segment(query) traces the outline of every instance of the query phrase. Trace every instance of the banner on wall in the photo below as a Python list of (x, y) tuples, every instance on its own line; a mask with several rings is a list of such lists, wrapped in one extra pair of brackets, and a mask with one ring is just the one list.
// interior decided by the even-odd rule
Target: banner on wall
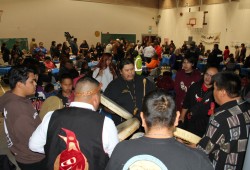
[(220, 34), (222, 33), (212, 33), (206, 34), (202, 33), (201, 36), (201, 42), (208, 43), (209, 44), (216, 43), (220, 43)]

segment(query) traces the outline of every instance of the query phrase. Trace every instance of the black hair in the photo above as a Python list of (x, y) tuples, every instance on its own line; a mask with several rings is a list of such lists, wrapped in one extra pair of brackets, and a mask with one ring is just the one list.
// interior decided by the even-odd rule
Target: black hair
[(44, 91), (47, 93), (54, 91), (54, 85), (50, 83), (49, 83), (44, 87)]
[(73, 82), (73, 78), (68, 74), (63, 74), (60, 76), (60, 80), (59, 80), (61, 84), (63, 80), (66, 79), (71, 79)]
[(50, 60), (51, 62), (51, 57), (49, 56), (47, 56), (43, 59), (46, 60)]
[(22, 64), (23, 66), (33, 70), (34, 72), (34, 74), (38, 74), (43, 73), (43, 70), (45, 73), (45, 67), (44, 65), (44, 70), (42, 69), (41, 64), (43, 65), (43, 63), (41, 63), (36, 59), (30, 57), (26, 57), (23, 62)]
[(53, 47), (56, 43), (56, 41), (52, 41), (51, 44)]
[(64, 46), (60, 43), (58, 45), (57, 43), (57, 48), (60, 47)]
[(132, 53), (132, 57), (135, 58), (139, 55), (138, 51), (134, 50)]
[(125, 65), (132, 64), (134, 65), (134, 63), (131, 59), (127, 58), (125, 59), (124, 59), (120, 62), (119, 66), (119, 70), (122, 70), (123, 69)]
[(229, 57), (229, 61), (232, 63), (236, 62), (235, 61), (235, 59), (232, 53), (232, 56), (230, 53)]
[(249, 102), (250, 104), (250, 85), (246, 85), (248, 86), (243, 87), (241, 91), (241, 98)]
[(219, 45), (218, 44), (214, 44), (214, 48), (218, 49), (219, 47)]
[(223, 90), (222, 89), (226, 91), (228, 96), (231, 98), (239, 97), (240, 96), (241, 88), (241, 82), (240, 77), (236, 74), (232, 72), (224, 71), (225, 72), (220, 72), (213, 76), (212, 81), (212, 83), (216, 85), (216, 86), (219, 90)]
[(13, 89), (17, 86), (15, 85), (19, 82), (25, 83), (29, 77), (29, 73), (34, 73), (34, 71), (30, 69), (26, 68), (28, 67), (18, 66), (20, 67), (14, 67), (10, 70), (9, 75), (9, 81), (10, 89), (14, 90)]
[(143, 101), (142, 108), (142, 112), (143, 112), (146, 123), (149, 129), (153, 126), (158, 125), (158, 126), (169, 127), (173, 127), (176, 117), (176, 113), (175, 104), (174, 100), (165, 92), (162, 90), (156, 90), (152, 91), (146, 95)]
[(182, 61), (184, 62), (185, 59), (189, 62), (193, 64), (195, 64), (195, 60), (196, 61), (194, 57), (186, 56), (185, 56)]
[(89, 66), (88, 67), (88, 62), (85, 60), (84, 59), (81, 65), (80, 74), (84, 74), (86, 76), (87, 75), (92, 76), (92, 72)]

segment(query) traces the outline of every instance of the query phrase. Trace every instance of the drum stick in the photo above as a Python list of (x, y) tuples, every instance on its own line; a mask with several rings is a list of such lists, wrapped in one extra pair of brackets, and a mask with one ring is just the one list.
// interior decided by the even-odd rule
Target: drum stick
[(146, 78), (143, 79), (144, 91), (144, 97), (146, 94)]

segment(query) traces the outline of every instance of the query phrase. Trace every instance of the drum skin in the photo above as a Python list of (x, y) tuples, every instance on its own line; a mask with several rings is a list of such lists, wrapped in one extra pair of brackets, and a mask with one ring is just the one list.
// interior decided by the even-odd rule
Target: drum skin
[(139, 138), (145, 135), (144, 134), (143, 132), (138, 132), (134, 134), (133, 135), (130, 139), (130, 140)]
[(109, 109), (123, 118), (127, 120), (132, 118), (134, 116), (131, 114), (126, 110), (110, 99), (102, 94), (101, 97), (101, 104), (102, 104)]
[(63, 103), (61, 99), (56, 96), (51, 96), (47, 98), (43, 103), (41, 107), (41, 109), (39, 113), (39, 116), (42, 120), (44, 116), (50, 111), (52, 111), (63, 108)]
[(124, 140), (134, 133), (138, 128), (139, 130), (140, 125), (140, 121), (136, 118), (131, 118), (133, 119), (126, 120), (126, 121), (122, 123), (117, 126), (118, 133), (118, 137), (120, 141)]
[(194, 134), (180, 128), (177, 128), (177, 126), (174, 132), (174, 136), (181, 139), (194, 144), (197, 144), (201, 139), (200, 137)]
[[(174, 136), (181, 139), (186, 141), (190, 143), (197, 144), (200, 140), (201, 138), (200, 137), (185, 130), (178, 128), (177, 127), (174, 133)], [(141, 137), (145, 135), (144, 134), (143, 132), (138, 132), (134, 134), (130, 139), (136, 139)]]

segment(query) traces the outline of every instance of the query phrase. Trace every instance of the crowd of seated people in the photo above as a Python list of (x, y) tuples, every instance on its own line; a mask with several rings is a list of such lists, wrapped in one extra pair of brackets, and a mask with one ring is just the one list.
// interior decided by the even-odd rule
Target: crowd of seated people
[[(246, 49), (245, 44), (242, 43), (240, 48), (236, 46), (235, 55), (231, 54), (228, 46), (225, 46), (224, 53), (219, 49), (219, 45), (215, 44), (213, 49), (205, 51), (205, 47), (201, 42), (198, 46), (194, 41), (190, 44), (184, 43), (181, 48), (177, 48), (173, 40), (169, 42), (160, 42), (158, 38), (151, 42), (143, 41), (143, 44), (139, 41), (136, 43), (131, 43), (126, 40), (122, 40), (118, 39), (112, 40), (106, 45), (99, 42), (89, 45), (85, 39), (78, 47), (77, 38), (61, 43), (57, 43), (54, 39), (51, 43), (50, 50), (47, 50), (43, 42), (39, 42), (38, 46), (34, 37), (30, 44), (30, 49), (28, 54), (24, 55), (24, 51), (20, 49), (20, 44), (17, 42), (11, 50), (6, 49), (6, 44), (2, 44), (3, 53), (5, 60), (12, 66), (21, 65), (25, 58), (25, 56), (30, 56), (44, 63), (47, 73), (61, 64), (59, 73), (59, 77), (57, 74), (56, 81), (61, 76), (61, 72), (65, 70), (65, 61), (70, 60), (74, 63), (70, 63), (77, 71), (81, 71), (81, 66), (83, 61), (98, 63), (101, 58), (103, 53), (111, 53), (113, 57), (112, 60), (118, 62), (127, 57), (133, 60), (137, 57), (133, 55), (134, 51), (138, 52), (142, 59), (142, 68), (146, 68), (146, 73), (142, 74), (146, 76), (155, 68), (160, 67), (165, 59), (164, 55), (170, 56), (166, 65), (164, 62), (164, 66), (169, 66), (174, 78), (177, 71), (182, 70), (183, 57), (191, 57), (195, 59), (193, 67), (195, 70), (197, 64), (200, 60), (199, 56), (202, 56), (202, 60), (207, 62), (207, 66), (215, 66), (221, 69), (221, 64), (224, 69), (235, 71), (237, 68), (241, 74), (240, 67), (244, 68), (249, 68), (248, 59), (246, 56)], [(76, 54), (75, 61), (72, 61), (71, 56)], [(73, 50), (77, 47), (77, 53)], [(7, 55), (9, 50), (9, 58), (5, 56)], [(239, 61), (241, 67), (237, 66)], [(76, 74), (72, 77), (75, 78)], [(202, 72), (205, 70), (199, 70)]]
[[(205, 48), (202, 43), (198, 45), (193, 44), (189, 45), (185, 43), (180, 48), (176, 47), (173, 40), (163, 43), (162, 47), (158, 41), (150, 42), (137, 42), (136, 44), (123, 40), (116, 39), (111, 41), (105, 46), (99, 42), (95, 45), (89, 45), (85, 39), (79, 47), (75, 38), (73, 42), (65, 42), (57, 44), (53, 40), (49, 52), (41, 41), (38, 46), (33, 38), (30, 46), (30, 50), (29, 54), (24, 55), (24, 53), (20, 48), (18, 43), (14, 45), (12, 50), (10, 50), (9, 59), (4, 58), (13, 66), (18, 66), (22, 65), (33, 69), (38, 76), (37, 87), (36, 91), (38, 96), (44, 99), (53, 95), (62, 99), (64, 106), (69, 106), (74, 97), (74, 90), (77, 80), (85, 76), (92, 77), (104, 85), (101, 90), (105, 92), (106, 87), (121, 74), (117, 68), (120, 62), (127, 58), (134, 62), (139, 54), (142, 63), (142, 67), (147, 68), (148, 72), (142, 76), (147, 77), (153, 69), (162, 67), (161, 63), (166, 55), (169, 56), (169, 63), (163, 66), (169, 68), (165, 73), (155, 77), (157, 88), (165, 89), (174, 98), (177, 111), (183, 111), (183, 102), (188, 100), (185, 95), (191, 93), (189, 89), (194, 83), (206, 82), (206, 77), (213, 78), (206, 70), (198, 70), (196, 66), (198, 62), (203, 62), (204, 58), (207, 59), (206, 68), (218, 68), (219, 72), (225, 71), (235, 72), (239, 63), (241, 67), (250, 68), (250, 56), (246, 56), (246, 47), (242, 43), (237, 55), (231, 54), (227, 45), (223, 53), (219, 48), (219, 44), (215, 44), (213, 50), (205, 52)], [(206, 97), (206, 87), (201, 83), (201, 90), (197, 91)], [(56, 68), (56, 63), (60, 63), (58, 74), (52, 74), (52, 70)], [(192, 94), (196, 101), (194, 102), (205, 102), (194, 94)], [(244, 78), (248, 80), (243, 88), (249, 86), (248, 74)], [(95, 62), (97, 65), (91, 68), (88, 64)], [(58, 81), (60, 88), (58, 89), (54, 86)], [(218, 105), (208, 107), (215, 110)], [(224, 69), (220, 69), (220, 64), (224, 64)], [(181, 121), (190, 120), (187, 116)], [(186, 115), (192, 116), (192, 113), (187, 113)], [(164, 76), (169, 80), (163, 80)], [(3, 47), (4, 51), (9, 52)], [(138, 68), (140, 72), (143, 69)], [(136, 50), (136, 55), (134, 55)]]
[[(24, 51), (20, 49), (20, 44), (17, 42), (11, 50), (6, 49), (6, 44), (2, 45), (5, 60), (12, 66), (21, 65), (25, 58), (25, 56), (30, 56), (44, 63), (46, 69), (45, 71), (49, 73), (52, 69), (58, 67), (59, 70), (59, 74), (54, 75), (57, 82), (61, 74), (66, 71), (66, 73), (71, 72), (71, 73), (75, 79), (78, 75), (76, 71), (80, 72), (83, 61), (90, 62), (94, 62), (98, 63), (104, 53), (112, 53), (112, 61), (118, 62), (127, 57), (134, 61), (137, 56), (133, 55), (134, 51), (138, 52), (142, 60), (142, 71), (144, 76), (148, 76), (153, 69), (163, 66), (169, 66), (174, 79), (177, 71), (181, 70), (184, 57), (189, 57), (194, 59), (194, 63), (193, 68), (196, 69), (196, 65), (200, 62), (199, 56), (202, 56), (202, 61), (207, 61), (207, 66), (217, 66), (221, 71), (221, 64), (225, 71), (226, 70), (236, 71), (238, 69), (239, 73), (241, 73), (240, 67), (249, 68), (250, 66), (248, 61), (250, 57), (246, 57), (246, 49), (245, 44), (242, 43), (240, 48), (236, 46), (235, 55), (231, 54), (227, 45), (223, 53), (219, 48), (219, 44), (215, 44), (213, 49), (205, 51), (205, 47), (201, 42), (198, 46), (194, 41), (190, 44), (184, 43), (181, 48), (177, 48), (173, 40), (169, 42), (160, 42), (158, 38), (151, 42), (143, 41), (143, 44), (139, 41), (136, 43), (131, 43), (126, 40), (122, 40), (118, 39), (112, 40), (106, 45), (99, 42), (89, 45), (85, 39), (78, 47), (76, 38), (71, 41), (61, 43), (57, 43), (54, 39), (51, 43), (49, 52), (44, 46), (43, 42), (39, 42), (38, 46), (34, 37), (30, 44), (30, 49), (28, 54), (24, 55)], [(170, 57), (167, 64), (163, 63), (166, 55)], [(72, 60), (71, 55), (75, 55), (76, 61)], [(65, 67), (65, 64), (73, 69)], [(77, 46), (77, 52), (72, 52), (74, 51)], [(8, 55), (9, 50), (9, 58), (5, 56)], [(116, 68), (117, 75), (119, 73)], [(238, 62), (241, 62), (239, 67)], [(199, 70), (202, 72), (205, 70)]]

